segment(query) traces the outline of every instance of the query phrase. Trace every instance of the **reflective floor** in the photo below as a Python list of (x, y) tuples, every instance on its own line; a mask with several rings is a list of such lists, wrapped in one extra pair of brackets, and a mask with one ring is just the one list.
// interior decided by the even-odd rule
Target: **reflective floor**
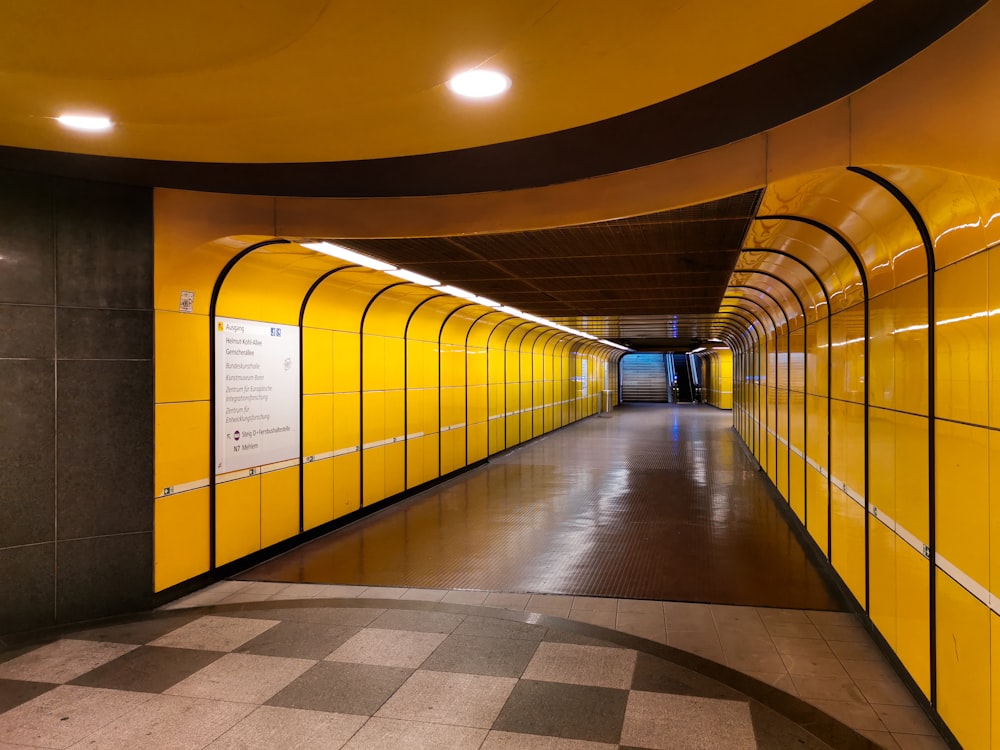
[(618, 406), (611, 418), (592, 418), (539, 439), (457, 478), (270, 561), (239, 577), (250, 580), (482, 590), (715, 603), (822, 610), (841, 608), (775, 506), (769, 488), (731, 429), (731, 414), (702, 405), (635, 405)]

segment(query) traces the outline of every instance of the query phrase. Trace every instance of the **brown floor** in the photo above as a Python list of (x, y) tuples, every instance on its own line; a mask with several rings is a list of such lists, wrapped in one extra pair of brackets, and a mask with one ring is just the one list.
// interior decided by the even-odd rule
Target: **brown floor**
[(820, 610), (842, 609), (779, 512), (763, 476), (756, 471), (731, 428), (731, 414), (707, 406), (650, 404), (618, 406), (611, 418), (590, 418), (494, 459), (486, 465), (255, 567), (239, 578), (254, 580), (504, 591), (731, 604)]

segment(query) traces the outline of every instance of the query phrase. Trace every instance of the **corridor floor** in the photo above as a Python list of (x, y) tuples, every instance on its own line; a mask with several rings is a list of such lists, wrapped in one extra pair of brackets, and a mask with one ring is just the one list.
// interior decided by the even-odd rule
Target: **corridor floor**
[(947, 747), (853, 613), (843, 611), (776, 508), (775, 501), (729, 427), (731, 415), (705, 407), (628, 406), (547, 436), (450, 481), (263, 564), (234, 580), (221, 581), (153, 612), (0, 643), (0, 750), (39, 748), (168, 748), (172, 750), (387, 749), (427, 750), (854, 749), (940, 750)]
[(731, 429), (731, 414), (705, 406), (646, 405), (619, 406), (610, 418), (591, 418), (490, 460), (488, 464), (272, 560), (240, 577), (254, 580), (502, 591), (819, 609), (841, 608), (777, 510), (768, 488)]

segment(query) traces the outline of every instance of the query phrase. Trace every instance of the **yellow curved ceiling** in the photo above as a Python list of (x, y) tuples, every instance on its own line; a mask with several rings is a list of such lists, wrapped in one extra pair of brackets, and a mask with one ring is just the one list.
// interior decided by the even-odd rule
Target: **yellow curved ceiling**
[[(354, 0), (228, 0), (139, 3), (120, 0), (56, 1), (10, 4), (0, 12), (0, 142), (3, 146), (159, 160), (253, 163), (343, 161), (434, 153), (522, 139), (604, 120), (674, 97), (739, 71), (800, 41), (867, 4), (859, 0), (802, 3), (797, 0), (631, 0), (620, 4), (597, 0), (436, 0), (377, 2)], [(478, 66), (501, 68), (513, 79), (513, 89), (495, 101), (457, 100), (443, 84), (455, 72)], [(61, 128), (52, 118), (67, 111), (109, 114), (118, 125), (108, 134), (77, 134)]]

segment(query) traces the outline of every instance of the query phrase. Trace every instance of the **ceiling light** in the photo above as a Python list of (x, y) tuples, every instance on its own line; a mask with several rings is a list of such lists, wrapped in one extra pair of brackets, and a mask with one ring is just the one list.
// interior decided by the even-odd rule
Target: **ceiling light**
[(519, 310), (515, 308), (508, 306), (501, 306), (498, 311), (517, 317), (521, 317), (523, 313)]
[(470, 301), (475, 301), (476, 295), (466, 290), (450, 285), (439, 286), (439, 290), (460, 298)]
[(511, 87), (511, 78), (497, 71), (474, 69), (459, 74), (450, 79), (447, 84), (448, 88), (458, 95), (471, 98), (485, 98), (499, 95)]
[(432, 287), (437, 287), (441, 285), (441, 282), (426, 276), (410, 271), (402, 269), (398, 269), (387, 273), (407, 281), (417, 284)]
[(340, 259), (376, 270), (383, 271), (396, 271), (395, 266), (323, 240), (323, 242), (303, 243), (303, 247)]
[(475, 296), (474, 301), (478, 304), (488, 307), (497, 308), (501, 307), (501, 303), (495, 301), (481, 296)]
[(55, 118), (59, 123), (66, 127), (77, 130), (90, 131), (102, 131), (110, 129), (113, 125), (110, 118), (103, 116), (92, 116), (82, 115), (64, 114)]

